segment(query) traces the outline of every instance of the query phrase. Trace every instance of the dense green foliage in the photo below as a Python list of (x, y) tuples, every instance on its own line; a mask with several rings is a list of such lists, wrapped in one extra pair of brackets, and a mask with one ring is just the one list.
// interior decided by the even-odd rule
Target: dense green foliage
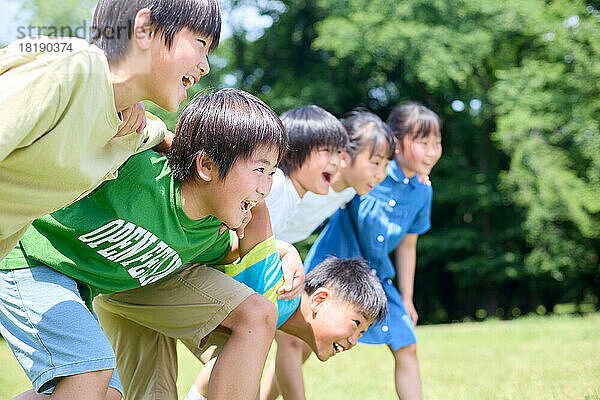
[(600, 249), (600, 63), (600, 23), (596, 4), (580, 1), (414, 0), (405, 2), (346, 0), (286, 0), (284, 13), (267, 9), (270, 3), (258, 2), (275, 23), (258, 40), (248, 41), (240, 30), (221, 47), (219, 56), (227, 58), (227, 66), (214, 74), (234, 78), (237, 86), (258, 94), (278, 112), (308, 103), (316, 103), (339, 115), (356, 107), (366, 107), (386, 118), (391, 108), (401, 100), (418, 100), (436, 111), (444, 122), (444, 155), (431, 176), (434, 186), (433, 230), (420, 239), (415, 301), (424, 321), (433, 322), (494, 314), (509, 317), (536, 310), (552, 310), (557, 301), (596, 302), (600, 287), (599, 253)]
[[(434, 187), (433, 229), (419, 240), (415, 300), (422, 321), (435, 322), (490, 315), (509, 317), (532, 311), (551, 311), (557, 302), (598, 303), (600, 287), (600, 21), (597, 2), (578, 0), (416, 0), (397, 2), (386, 0), (289, 0), (285, 1), (233, 0), (222, 3), (234, 32), (211, 57), (212, 72), (194, 92), (209, 87), (236, 86), (257, 94), (278, 112), (309, 103), (319, 104), (338, 116), (357, 107), (366, 107), (385, 118), (393, 106), (404, 100), (418, 100), (437, 112), (443, 120), (444, 155), (431, 176)], [(243, 8), (253, 7), (273, 21), (272, 26), (257, 34), (244, 27), (244, 18), (232, 18)], [(173, 128), (177, 117), (149, 106)]]

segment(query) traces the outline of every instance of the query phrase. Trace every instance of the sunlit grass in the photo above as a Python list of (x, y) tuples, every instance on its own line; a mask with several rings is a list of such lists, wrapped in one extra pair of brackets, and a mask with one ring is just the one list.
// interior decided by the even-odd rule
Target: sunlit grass
[[(525, 317), (512, 321), (494, 321), (417, 327), (425, 399), (461, 399), (494, 400), (516, 399), (551, 400), (567, 399), (600, 400), (600, 314), (591, 314), (583, 317), (565, 316), (539, 317)], [(362, 399), (395, 399), (393, 379), (393, 357), (385, 346), (361, 345), (351, 351), (337, 356), (325, 364), (312, 357), (304, 367), (308, 400)], [(0, 377), (0, 399), (7, 399), (31, 386), (4, 342), (0, 340), (0, 365), (5, 366)], [(180, 353), (179, 379), (178, 384), (180, 399), (184, 397), (193, 381), (201, 364), (182, 346)]]

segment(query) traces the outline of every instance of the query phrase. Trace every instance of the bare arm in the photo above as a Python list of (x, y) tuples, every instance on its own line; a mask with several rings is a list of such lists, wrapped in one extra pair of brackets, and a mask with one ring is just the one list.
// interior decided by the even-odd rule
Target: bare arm
[(277, 290), (278, 295), (277, 299), (286, 299), (290, 300), (298, 296), (302, 291), (305, 278), (305, 273), (300, 255), (294, 246), (286, 242), (277, 239), (276, 245), (282, 261), (282, 269), (284, 277), (284, 285)]
[[(252, 210), (251, 218), (245, 227), (238, 229), (238, 237), (241, 229), (243, 237), (238, 240), (235, 236), (229, 254), (219, 264), (225, 264), (230, 263), (245, 255), (257, 245), (272, 236), (273, 236), (271, 226), (269, 212), (265, 202), (261, 200)], [(276, 244), (282, 263), (282, 269), (284, 277), (284, 285), (278, 289), (278, 299), (292, 299), (299, 295), (303, 287), (305, 273), (299, 254), (293, 245), (283, 241), (277, 240)]]
[(251, 210), (250, 218), (244, 228), (238, 228), (238, 232), (242, 229), (242, 236), (239, 240), (239, 256), (242, 257), (244, 256), (257, 245), (273, 235), (271, 225), (269, 214), (265, 201), (263, 200), (258, 203)]
[[(282, 269), (284, 277), (284, 285), (277, 290), (278, 295), (278, 299), (292, 299), (299, 295), (302, 289), (304, 281), (304, 270), (301, 258), (293, 245), (283, 241), (277, 240), (276, 246), (282, 261)], [(257, 245), (273, 235), (269, 213), (265, 201), (261, 201), (252, 210), (252, 214), (251, 219), (243, 231), (243, 237), (239, 241), (239, 254), (241, 258)]]
[(274, 380), (280, 388), (282, 397), (286, 400), (306, 400), (305, 390), (302, 367), (304, 361), (302, 352), (303, 342), (298, 338), (287, 334), (277, 330), (275, 337), (277, 344), (277, 349), (275, 363), (275, 375)]
[(399, 291), (402, 297), (405, 308), (415, 326), (417, 323), (418, 315), (413, 303), (413, 298), (414, 280), (416, 264), (416, 246), (418, 234), (406, 234), (396, 249), (396, 266), (398, 286)]

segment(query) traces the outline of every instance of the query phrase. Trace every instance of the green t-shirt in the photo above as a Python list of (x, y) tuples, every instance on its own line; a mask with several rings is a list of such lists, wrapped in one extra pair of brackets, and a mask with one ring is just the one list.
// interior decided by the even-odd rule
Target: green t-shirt
[(119, 177), (115, 180), (106, 182), (90, 194), (76, 203), (36, 220), (21, 239), (20, 243), (0, 264), (0, 269), (13, 269), (45, 264), (77, 280), (84, 298), (87, 302), (97, 294), (121, 291), (155, 282), (188, 262), (211, 264), (222, 260), (231, 247), (231, 233), (218, 233), (222, 224), (216, 217), (208, 216), (200, 220), (193, 220), (186, 216), (181, 206), (180, 182), (172, 178), (166, 157), (149, 150), (133, 156), (119, 169)]

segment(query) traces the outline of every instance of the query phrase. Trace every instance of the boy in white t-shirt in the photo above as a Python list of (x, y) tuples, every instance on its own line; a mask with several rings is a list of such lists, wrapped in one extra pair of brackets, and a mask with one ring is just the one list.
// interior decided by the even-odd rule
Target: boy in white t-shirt
[[(393, 137), (385, 123), (375, 114), (364, 111), (357, 111), (349, 114), (342, 122), (348, 136), (348, 141), (340, 156), (340, 164), (337, 172), (331, 180), (330, 188), (325, 195), (312, 191), (308, 192), (296, 203), (293, 209), (293, 215), (288, 215), (284, 229), (279, 232), (279, 238), (290, 243), (294, 243), (304, 240), (340, 207), (350, 201), (356, 194), (363, 195), (367, 193), (385, 177), (387, 163), (393, 156), (395, 147)], [(270, 197), (274, 200), (275, 196), (268, 196)]]
[(347, 142), (347, 134), (345, 129), (338, 119), (325, 110), (317, 106), (310, 105), (305, 107), (290, 110), (283, 113), (280, 117), (287, 131), (289, 140), (289, 149), (280, 165), (280, 169), (274, 174), (272, 189), (266, 200), (269, 210), (273, 231), (276, 238), (292, 243), (298, 241), (293, 233), (288, 231), (288, 226), (296, 217), (298, 207), (304, 197), (311, 192), (320, 195), (328, 194), (334, 176), (338, 170), (341, 152)]

